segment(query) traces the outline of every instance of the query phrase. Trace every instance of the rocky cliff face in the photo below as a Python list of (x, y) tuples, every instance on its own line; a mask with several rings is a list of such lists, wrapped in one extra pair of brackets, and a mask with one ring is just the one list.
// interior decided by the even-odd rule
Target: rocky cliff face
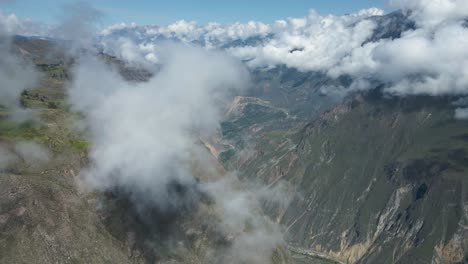
[(261, 179), (272, 189), (278, 184), (286, 185), (293, 198), (287, 203), (265, 201), (264, 206), (271, 216), (283, 225), (285, 237), (292, 245), (307, 251), (321, 253), (346, 263), (411, 263), (422, 262), (445, 263), (461, 263), (467, 260), (467, 198), (466, 194), (468, 161), (466, 140), (467, 122), (454, 120), (450, 98), (414, 97), (406, 98), (384, 98), (378, 91), (362, 95), (355, 95), (320, 116), (295, 133), (293, 129), (278, 129), (269, 131), (257, 136), (248, 159), (234, 156), (229, 164), (241, 170), (247, 178)]

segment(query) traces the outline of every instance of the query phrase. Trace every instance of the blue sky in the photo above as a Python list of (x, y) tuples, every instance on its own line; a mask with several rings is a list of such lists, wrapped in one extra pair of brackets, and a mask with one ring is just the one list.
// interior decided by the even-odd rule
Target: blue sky
[[(287, 1), (281, 0), (235, 0), (231, 1), (219, 0), (174, 0), (170, 1), (148, 0), (94, 0), (89, 2), (103, 12), (102, 26), (123, 22), (135, 22), (139, 24), (154, 24), (165, 25), (181, 19), (197, 21), (202, 24), (213, 21), (222, 23), (243, 22), (253, 20), (268, 22), (288, 17), (298, 17), (306, 15), (308, 10), (312, 8), (323, 14), (342, 14), (355, 12), (361, 9), (372, 7), (377, 7), (386, 10), (391, 10), (384, 0), (291, 0)], [(28, 18), (47, 23), (55, 23), (60, 14), (61, 8), (69, 0), (0, 0), (0, 9), (5, 13), (14, 13), (23, 18)]]

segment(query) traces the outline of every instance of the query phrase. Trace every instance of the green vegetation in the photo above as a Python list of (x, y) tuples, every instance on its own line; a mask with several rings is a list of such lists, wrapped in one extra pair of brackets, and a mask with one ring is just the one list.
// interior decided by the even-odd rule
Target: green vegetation
[(46, 89), (36, 89), (31, 91), (25, 91), (21, 94), (20, 101), (20, 105), (25, 108), (43, 108), (56, 109), (65, 107), (64, 100), (59, 98), (64, 95), (59, 93), (55, 95), (52, 89), (52, 96), (50, 93), (51, 91)]
[(231, 149), (224, 151), (219, 155), (219, 159), (222, 164), (227, 164), (227, 163), (235, 154), (236, 153), (234, 149), (231, 148)]
[(36, 138), (41, 137), (41, 133), (37, 123), (32, 120), (28, 120), (18, 123), (7, 118), (0, 118), (0, 138), (19, 139), (32, 139)]
[(88, 149), (90, 145), (89, 142), (85, 141), (86, 140), (73, 139), (71, 140), (70, 141), (70, 146), (74, 149), (79, 151), (83, 151)]
[(63, 64), (41, 64), (37, 66), (41, 69), (41, 70), (47, 74), (50, 79), (57, 80), (63, 80), (68, 78), (68, 71), (65, 65)]

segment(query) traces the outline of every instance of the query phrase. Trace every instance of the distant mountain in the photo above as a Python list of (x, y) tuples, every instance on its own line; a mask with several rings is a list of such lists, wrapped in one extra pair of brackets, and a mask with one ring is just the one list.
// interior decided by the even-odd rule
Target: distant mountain
[[(226, 33), (220, 34), (214, 34), (211, 30), (216, 31), (208, 26), (202, 27), (194, 24), (192, 30), (181, 30), (177, 27), (169, 28), (153, 25), (137, 26), (139, 25), (116, 25), (105, 30), (101, 33), (100, 40), (104, 41), (112, 39), (125, 38), (131, 40), (137, 44), (156, 44), (162, 41), (168, 41), (183, 42), (224, 49), (236, 47), (257, 46), (269, 40), (274, 38), (276, 33), (271, 29), (270, 32), (258, 31), (253, 30), (247, 33), (240, 35)], [(409, 17), (409, 15), (401, 11), (397, 11), (381, 16), (373, 16), (361, 19), (369, 19), (376, 22), (377, 26), (372, 37), (368, 40), (374, 42), (380, 39), (388, 39), (399, 38), (404, 31), (415, 28), (415, 23)], [(219, 25), (221, 31), (230, 31), (229, 26), (223, 27)]]
[(402, 11), (396, 11), (389, 14), (382, 16), (377, 16), (370, 19), (376, 22), (377, 26), (372, 36), (369, 40), (369, 42), (375, 42), (381, 39), (393, 39), (400, 38), (402, 33), (408, 30), (416, 29), (415, 22), (410, 19), (408, 14), (406, 14)]

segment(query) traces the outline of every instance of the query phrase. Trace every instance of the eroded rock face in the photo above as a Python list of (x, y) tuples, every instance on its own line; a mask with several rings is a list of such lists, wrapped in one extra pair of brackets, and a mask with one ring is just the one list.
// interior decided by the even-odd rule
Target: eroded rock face
[[(271, 138), (272, 131), (257, 135), (254, 146), (250, 152), (254, 154), (239, 167), (248, 178), (272, 182), (279, 178), (292, 186), (293, 199), (286, 208), (266, 207), (267, 211), (284, 226), (285, 237), (294, 247), (321, 253), (346, 263), (413, 263), (418, 261), (441, 263), (459, 263), (465, 261), (467, 252), (466, 229), (466, 197), (463, 191), (468, 183), (465, 176), (468, 169), (468, 163), (464, 162), (466, 141), (462, 135), (468, 127), (467, 123), (454, 120), (450, 99), (424, 97), (402, 98), (388, 98), (380, 97), (375, 94), (358, 95), (335, 107), (301, 129), (274, 130), (280, 137)], [(233, 164), (238, 160), (234, 155)]]
[(445, 245), (436, 247), (433, 259), (433, 263), (463, 263), (465, 259), (465, 249), (464, 244), (465, 246), (466, 241), (462, 241), (461, 237), (457, 237), (452, 239)]

